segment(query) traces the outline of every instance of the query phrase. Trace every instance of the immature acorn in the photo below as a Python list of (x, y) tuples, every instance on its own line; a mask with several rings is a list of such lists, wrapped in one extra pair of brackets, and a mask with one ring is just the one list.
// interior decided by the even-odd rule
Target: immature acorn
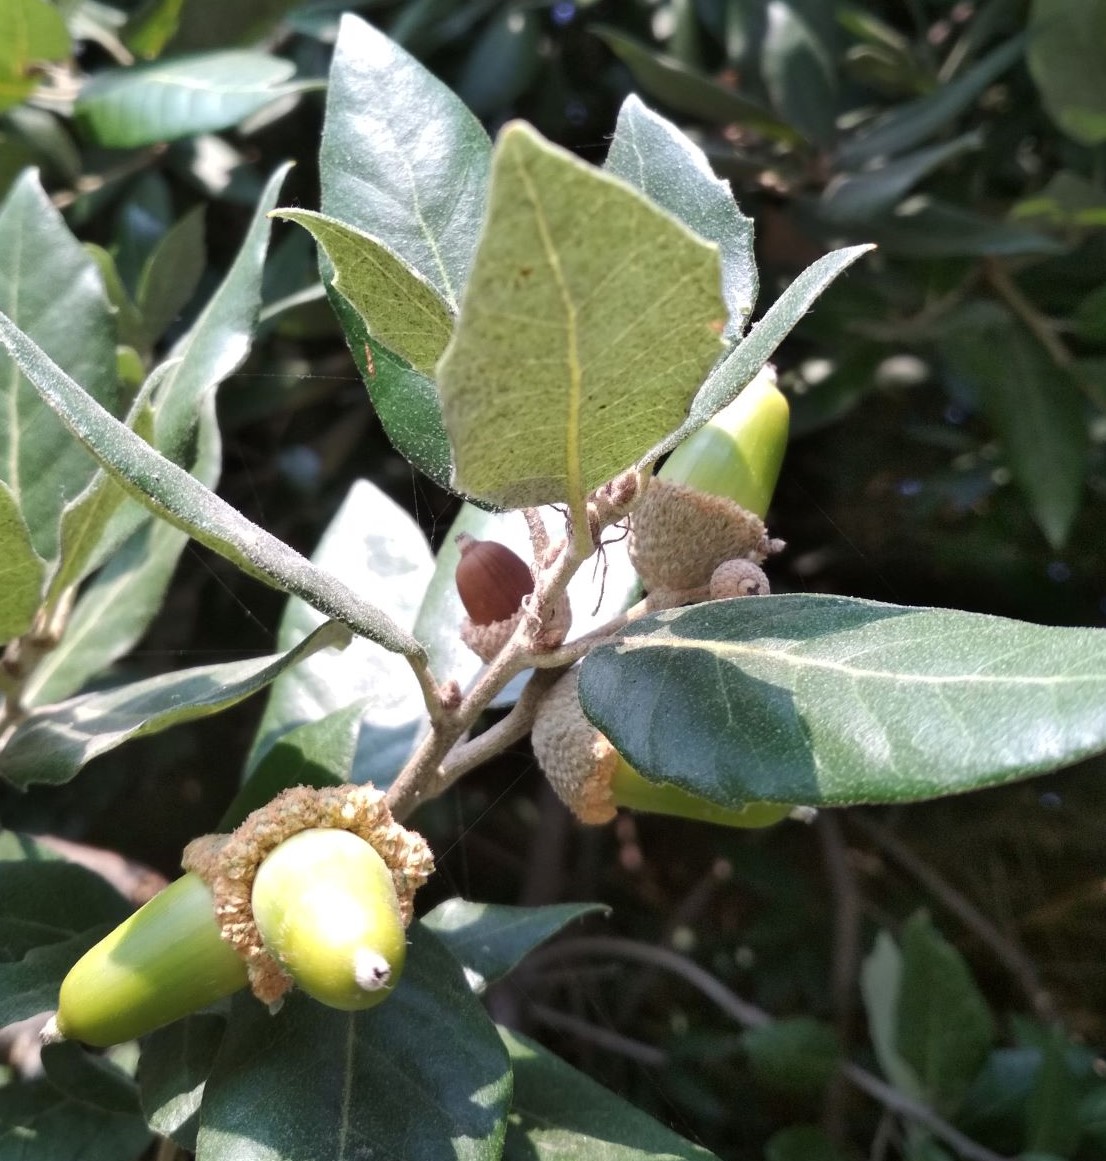
[(100, 1047), (136, 1038), (249, 985), (257, 998), (272, 1005), (295, 983), (325, 1005), (348, 1010), (370, 1008), (388, 997), (402, 974), (414, 892), (430, 875), (434, 862), (423, 839), (394, 822), (380, 792), (370, 786), (292, 788), (249, 816), (232, 835), (209, 835), (191, 844), (184, 854), (187, 872), (117, 928), (79, 960), (62, 983), (57, 1014), (44, 1031), (44, 1039), (72, 1038)]
[(758, 565), (783, 547), (783, 542), (769, 537), (763, 521), (781, 466), (788, 433), (788, 403), (776, 386), (771, 369), (766, 367), (735, 400), (675, 449), (652, 481), (630, 519), (629, 555), (647, 591), (680, 592), (707, 587), (715, 570), (727, 560), (746, 560)]
[[(455, 573), (457, 590), (467, 614), (461, 625), (461, 638), (482, 660), (489, 662), (497, 655), (515, 631), (523, 616), (523, 601), (534, 591), (535, 581), (531, 569), (513, 550), (496, 541), (477, 539), (467, 533), (461, 533), (455, 538), (461, 555)], [(555, 645), (563, 641), (571, 621), (570, 607), (566, 596), (559, 599), (550, 623), (545, 626), (545, 644)]]
[(555, 683), (539, 704), (531, 735), (533, 751), (552, 788), (582, 823), (601, 824), (612, 820), (620, 806), (640, 811), (664, 814), (742, 828), (766, 828), (788, 816), (792, 806), (755, 801), (740, 807), (725, 807), (689, 793), (673, 785), (657, 784), (644, 778), (626, 762), (610, 742), (584, 715), (578, 696), (579, 668), (574, 666)]

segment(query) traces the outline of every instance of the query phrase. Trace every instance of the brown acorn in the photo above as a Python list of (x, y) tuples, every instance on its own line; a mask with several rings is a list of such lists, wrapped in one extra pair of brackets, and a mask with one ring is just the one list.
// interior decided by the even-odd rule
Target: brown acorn
[(494, 541), (482, 541), (462, 532), (457, 538), (460, 558), (455, 575), (458, 594), (473, 625), (484, 626), (510, 619), (518, 612), (523, 600), (534, 588), (534, 579), (527, 564), (507, 546)]

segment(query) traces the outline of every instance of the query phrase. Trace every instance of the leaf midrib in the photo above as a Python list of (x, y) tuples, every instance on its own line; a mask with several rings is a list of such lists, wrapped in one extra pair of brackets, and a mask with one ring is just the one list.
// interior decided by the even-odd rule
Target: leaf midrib
[(582, 475), (580, 422), (582, 402), (582, 370), (580, 365), (577, 309), (572, 299), (560, 261), (538, 193), (524, 160), (520, 155), (515, 162), (517, 171), (531, 205), (545, 256), (560, 294), (565, 309), (566, 361), (569, 378), (569, 388), (566, 401), (567, 405), (565, 453), (566, 498), (571, 512), (582, 508), (585, 498)]
[[(1106, 674), (1064, 674), (1033, 676), (1011, 676), (984, 674), (970, 674), (934, 675), (892, 670), (867, 669), (827, 659), (798, 654), (790, 650), (770, 649), (731, 642), (707, 641), (689, 638), (669, 638), (659, 642), (648, 638), (625, 637), (614, 642), (617, 649), (626, 652), (660, 648), (677, 650), (686, 649), (700, 651), (706, 648), (713, 654), (726, 659), (744, 657), (773, 661), (798, 669), (818, 669), (839, 674), (855, 680), (886, 680), (901, 684), (916, 683), (935, 686), (972, 684), (1010, 686), (1053, 686), (1065, 684), (1106, 683)], [(909, 642), (896, 642), (894, 647), (898, 648)]]

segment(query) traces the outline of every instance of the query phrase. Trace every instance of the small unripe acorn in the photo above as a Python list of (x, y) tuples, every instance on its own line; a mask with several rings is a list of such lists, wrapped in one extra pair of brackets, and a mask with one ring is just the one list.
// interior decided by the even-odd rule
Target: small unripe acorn
[(529, 567), (513, 550), (495, 541), (477, 539), (466, 533), (462, 533), (456, 538), (460, 556), (455, 575), (457, 590), (465, 610), (474, 625), (483, 626), (511, 619), (520, 609), (523, 599), (534, 590), (534, 580)]
[(189, 872), (165, 888), (84, 955), (68, 973), (61, 986), (55, 1023), (57, 1035), (103, 1048), (140, 1036), (241, 989), (247, 985), (247, 968), (240, 955), (219, 935), (211, 890), (198, 875)]
[(668, 590), (675, 592), (707, 587), (714, 570), (725, 561), (742, 558), (759, 564), (784, 544), (768, 536), (763, 520), (778, 474), (787, 440), (788, 405), (767, 370), (751, 382), (735, 400), (672, 452), (631, 516), (630, 558), (648, 591)]
[(730, 808), (699, 797), (672, 785), (650, 782), (630, 766), (609, 741), (584, 715), (578, 696), (578, 667), (564, 674), (547, 693), (538, 707), (531, 737), (534, 753), (552, 788), (582, 823), (601, 824), (613, 819), (619, 806), (641, 811), (705, 821), (738, 828), (758, 828), (771, 825), (785, 818), (793, 809), (790, 805), (756, 802)]
[(406, 952), (405, 928), (412, 918), (414, 893), (433, 870), (433, 859), (423, 838), (395, 823), (380, 791), (368, 785), (289, 789), (250, 815), (232, 835), (208, 835), (191, 843), (183, 858), (188, 871), (85, 954), (63, 981), (57, 1014), (43, 1031), (43, 1039), (73, 1038), (102, 1047), (139, 1037), (248, 985), (260, 1001), (272, 1004), (295, 983), (324, 1004), (347, 1010), (371, 1007), (385, 999), (400, 979)]
[(389, 868), (369, 843), (349, 832), (313, 829), (300, 832), (277, 847), (259, 867), (252, 891), (253, 913), (265, 946), (304, 991), (326, 1005), (345, 1010), (369, 1009), (384, 1000), (398, 983), (405, 962), (406, 934)]

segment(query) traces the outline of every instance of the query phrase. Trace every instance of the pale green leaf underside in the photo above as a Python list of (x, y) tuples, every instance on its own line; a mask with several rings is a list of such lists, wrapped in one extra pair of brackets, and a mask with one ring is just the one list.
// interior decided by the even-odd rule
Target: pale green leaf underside
[(561, 502), (579, 506), (588, 492), (637, 460), (645, 450), (682, 423), (695, 391), (722, 349), (719, 338), (725, 319), (718, 251), (626, 185), (547, 143), (526, 125), (512, 124), (501, 133), (494, 152), (488, 214), (454, 335), (438, 368), (444, 416), (454, 453), (456, 487), (466, 493), (508, 508)]
[(753, 800), (834, 805), (920, 800), (1010, 781), (1070, 763), (1106, 749), (1106, 632), (1092, 629), (1047, 628), (976, 614), (798, 594), (706, 604), (649, 618), (591, 654), (584, 663), (580, 694), (588, 715), (642, 774), (728, 805)]
[(282, 541), (257, 526), (182, 469), (152, 449), (143, 439), (103, 409), (57, 366), (6, 317), (0, 313), (0, 340), (41, 396), (96, 459), (145, 506), (258, 579), (278, 589), (301, 597), (320, 611), (392, 651), (422, 657), (422, 647), (385, 614), (301, 556)]
[(419, 371), (431, 375), (448, 342), (453, 328), (453, 315), (435, 288), (380, 240), (337, 219), (307, 210), (279, 209), (271, 215), (298, 223), (308, 230), (325, 251), (335, 271), (334, 286), (358, 312), (373, 338), (395, 352)]
[(641, 463), (649, 463), (670, 451), (705, 424), (740, 393), (772, 356), (779, 345), (834, 280), (854, 262), (873, 247), (865, 244), (834, 251), (817, 260), (797, 277), (745, 337), (713, 370), (696, 394), (686, 417), (677, 430), (669, 434), (641, 458)]
[(33, 712), (18, 725), (0, 755), (0, 775), (20, 788), (35, 783), (61, 783), (72, 779), (87, 762), (133, 738), (158, 733), (173, 726), (221, 711), (265, 687), (287, 668), (328, 646), (342, 646), (350, 639), (345, 629), (330, 621), (287, 653), (249, 660), (181, 670), (102, 692), (92, 692)]
[(31, 543), (30, 534), (13, 493), (4, 482), (0, 480), (0, 643), (20, 635), (30, 626), (39, 605), (46, 565), (35, 551)]
[(715, 176), (703, 151), (675, 126), (648, 108), (632, 93), (621, 107), (604, 169), (635, 187), (706, 240), (718, 243), (722, 264), (722, 291), (730, 317), (724, 334), (728, 341), (740, 337), (756, 303), (758, 278), (753, 247), (753, 222), (742, 214), (734, 200), (730, 184)]

